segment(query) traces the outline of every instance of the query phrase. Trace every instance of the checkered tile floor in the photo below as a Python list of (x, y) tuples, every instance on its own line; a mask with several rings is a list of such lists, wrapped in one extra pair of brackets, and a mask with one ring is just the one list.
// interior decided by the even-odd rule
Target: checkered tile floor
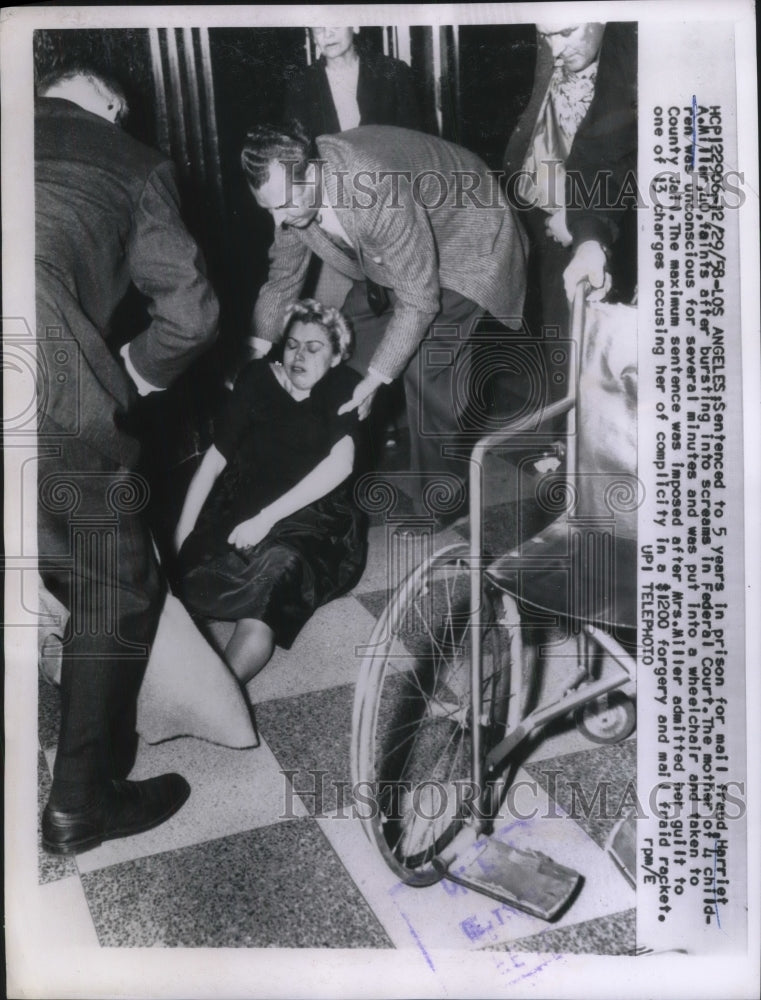
[[(589, 800), (600, 777), (608, 780), (608, 795), (621, 794), (637, 769), (634, 738), (612, 748), (592, 745), (568, 721), (531, 746), (516, 780), (525, 780), (528, 798), (521, 802), (522, 816), (536, 811), (535, 819), (506, 822), (496, 833), (515, 846), (537, 849), (584, 875), (583, 890), (563, 917), (551, 925), (446, 880), (424, 889), (401, 885), (373, 848), (348, 807), (350, 717), (361, 647), (384, 605), (394, 571), (388, 558), (397, 515), (409, 513), (409, 499), (400, 491), (397, 509), (372, 516), (367, 570), (354, 592), (317, 612), (288, 653), (281, 650), (249, 688), (262, 744), (254, 750), (231, 750), (186, 737), (154, 746), (141, 744), (133, 776), (142, 777), (172, 770), (186, 775), (192, 787), (191, 799), (173, 819), (154, 830), (63, 861), (39, 854), (39, 878), (55, 933), (73, 946), (259, 947), (415, 949), (426, 959), (438, 949), (499, 950), (512, 952), (626, 954), (635, 950), (635, 895), (602, 847), (614, 821), (594, 816), (569, 819), (569, 781), (577, 781)], [(58, 721), (58, 691), (41, 683), (39, 705), (40, 809), (47, 799)], [(465, 529), (449, 529), (436, 535), (437, 546), (464, 539)], [(498, 485), (488, 500), (494, 522), (505, 493)]]

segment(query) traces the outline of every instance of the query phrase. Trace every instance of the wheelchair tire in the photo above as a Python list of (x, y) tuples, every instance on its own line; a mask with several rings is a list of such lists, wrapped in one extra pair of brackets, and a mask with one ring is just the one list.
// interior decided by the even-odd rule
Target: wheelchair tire
[[(437, 881), (478, 824), (497, 809), (502, 788), (498, 780), (487, 785), (475, 818), (469, 804), (473, 796), (471, 731), (469, 581), (467, 546), (457, 545), (437, 553), (414, 570), (392, 597), (373, 634), (360, 673), (355, 701), (352, 741), (352, 769), (359, 814), (366, 831), (394, 873), (407, 884), (424, 885)], [(501, 593), (485, 582), (482, 600), (482, 757), (504, 736), (510, 700), (510, 669), (516, 646), (498, 620), (502, 612)]]

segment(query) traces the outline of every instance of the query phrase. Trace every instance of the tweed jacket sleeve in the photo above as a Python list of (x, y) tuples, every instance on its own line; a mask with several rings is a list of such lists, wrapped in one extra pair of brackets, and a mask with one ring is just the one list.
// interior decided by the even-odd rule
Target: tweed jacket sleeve
[(157, 165), (148, 177), (136, 208), (127, 249), (128, 266), (132, 281), (148, 299), (151, 325), (130, 342), (130, 359), (139, 375), (153, 386), (164, 388), (171, 384), (193, 359), (203, 353), (216, 337), (219, 310), (216, 298), (206, 277), (201, 252), (182, 222), (172, 164), (165, 162)]
[[(367, 277), (393, 290), (395, 301), (391, 318), (370, 363), (375, 372), (392, 381), (402, 372), (420, 344), (440, 307), (440, 291), (437, 247), (430, 221), (425, 210), (407, 198), (399, 208), (390, 208), (385, 197), (381, 196), (376, 207), (368, 210), (358, 209), (352, 213), (362, 266)], [(382, 184), (379, 189), (382, 195), (384, 190)]]
[(269, 253), (269, 266), (268, 279), (260, 291), (254, 309), (251, 336), (274, 343), (278, 340), (283, 330), (286, 307), (298, 298), (308, 269), (310, 253), (297, 231), (288, 227), (276, 226), (274, 237)]

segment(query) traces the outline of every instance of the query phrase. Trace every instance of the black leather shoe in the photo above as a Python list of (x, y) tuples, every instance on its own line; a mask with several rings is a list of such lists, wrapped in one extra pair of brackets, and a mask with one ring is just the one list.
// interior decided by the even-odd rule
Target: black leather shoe
[(133, 835), (160, 825), (180, 809), (190, 795), (190, 786), (181, 775), (170, 773), (142, 781), (112, 780), (104, 789), (99, 799), (87, 807), (70, 811), (54, 809), (47, 805), (42, 816), (42, 844), (46, 852), (57, 855), (78, 854), (96, 847), (104, 841)]

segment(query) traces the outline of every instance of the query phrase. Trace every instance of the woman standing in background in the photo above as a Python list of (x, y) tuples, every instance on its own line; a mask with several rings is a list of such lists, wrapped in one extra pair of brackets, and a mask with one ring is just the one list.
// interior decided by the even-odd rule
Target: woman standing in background
[(391, 125), (422, 130), (422, 120), (409, 66), (402, 61), (368, 50), (358, 42), (358, 29), (353, 27), (317, 27), (310, 30), (319, 59), (291, 80), (286, 90), (284, 118), (298, 120), (312, 137), (340, 132), (362, 125)]

